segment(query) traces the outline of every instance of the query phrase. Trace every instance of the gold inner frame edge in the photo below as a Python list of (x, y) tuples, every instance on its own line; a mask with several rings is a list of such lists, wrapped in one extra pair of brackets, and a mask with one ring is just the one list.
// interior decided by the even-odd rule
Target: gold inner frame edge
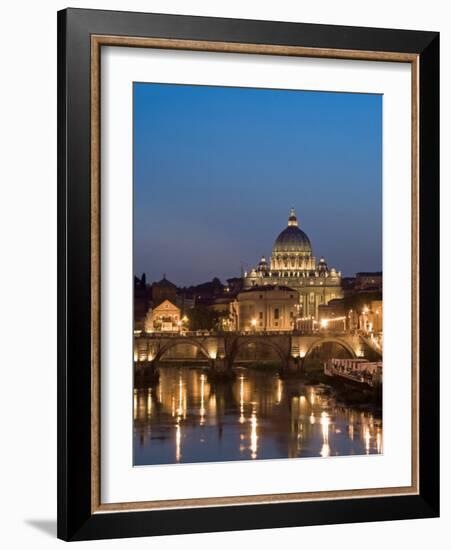
[[(91, 513), (97, 513), (219, 506), (260, 504), (353, 498), (382, 497), (419, 494), (419, 322), (419, 107), (419, 55), (410, 53), (336, 49), (242, 43), (202, 41), (105, 35), (91, 35), (91, 42), (91, 193), (91, 500)], [(411, 63), (411, 151), (412, 263), (411, 267), (412, 283), (412, 386), (411, 390), (412, 412), (412, 477), (411, 486), (329, 491), (200, 498), (133, 502), (101, 503), (100, 446), (100, 206), (101, 186), (100, 163), (100, 85), (101, 77), (100, 54), (102, 46), (131, 47), (269, 55)]]

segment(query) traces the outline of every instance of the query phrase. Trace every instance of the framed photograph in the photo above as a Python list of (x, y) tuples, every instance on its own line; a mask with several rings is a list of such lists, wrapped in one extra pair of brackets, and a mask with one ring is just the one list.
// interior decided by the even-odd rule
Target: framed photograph
[(58, 13), (59, 358), (58, 379), (58, 537), (75, 540), (433, 517), (439, 514), (438, 208), (439, 190), (439, 34), (431, 32), (70, 9)]

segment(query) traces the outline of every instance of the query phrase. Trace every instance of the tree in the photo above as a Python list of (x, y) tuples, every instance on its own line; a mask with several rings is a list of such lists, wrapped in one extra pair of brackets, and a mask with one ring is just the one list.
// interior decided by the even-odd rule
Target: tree
[(219, 330), (222, 325), (222, 319), (228, 316), (228, 314), (225, 310), (224, 312), (212, 310), (203, 305), (197, 305), (189, 311), (189, 324), (190, 330)]

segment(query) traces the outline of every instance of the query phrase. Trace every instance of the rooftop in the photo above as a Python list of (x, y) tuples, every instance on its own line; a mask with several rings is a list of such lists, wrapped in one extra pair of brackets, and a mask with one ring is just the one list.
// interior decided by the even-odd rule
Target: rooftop
[(266, 292), (274, 290), (279, 290), (285, 292), (297, 292), (296, 290), (290, 287), (282, 285), (277, 285), (273, 284), (275, 285), (256, 285), (242, 291), (243, 292)]

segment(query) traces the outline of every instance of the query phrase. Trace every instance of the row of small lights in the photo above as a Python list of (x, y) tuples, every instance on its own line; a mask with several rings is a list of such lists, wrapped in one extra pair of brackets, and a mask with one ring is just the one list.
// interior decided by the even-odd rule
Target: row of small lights
[[(329, 323), (329, 322), (346, 320), (345, 316), (339, 317), (328, 319), (322, 319), (320, 322), (321, 328), (327, 328)], [(297, 318), (297, 321), (313, 321), (313, 324), (317, 324), (317, 321), (313, 319), (313, 315), (312, 317)], [(188, 323), (189, 320), (186, 314), (182, 319), (177, 322), (177, 326), (181, 327), (183, 323)], [(258, 322), (256, 318), (252, 318), (251, 323), (252, 327), (256, 327)], [(369, 310), (367, 306), (364, 306), (362, 313), (364, 314), (368, 314)], [(380, 311), (376, 311), (376, 315), (378, 315)], [(142, 331), (135, 331), (135, 333), (139, 333)], [(353, 312), (350, 310), (350, 314)]]

